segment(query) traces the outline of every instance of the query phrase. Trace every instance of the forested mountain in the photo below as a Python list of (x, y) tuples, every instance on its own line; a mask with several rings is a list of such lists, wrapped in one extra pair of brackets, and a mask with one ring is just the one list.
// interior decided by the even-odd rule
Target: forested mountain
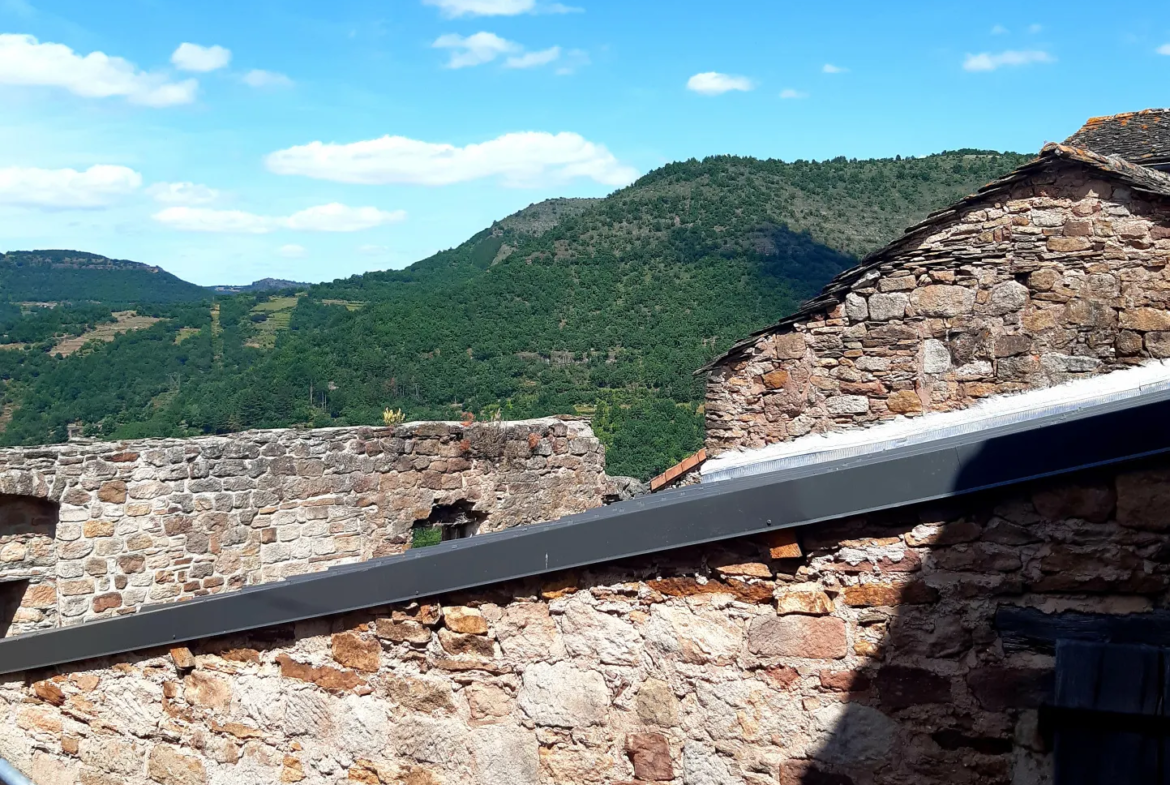
[(119, 305), (142, 303), (192, 302), (207, 298), (207, 292), (201, 287), (184, 281), (160, 268), (130, 261), (111, 259), (91, 253), (61, 250), (19, 251), (0, 254), (0, 303), (39, 302), (43, 303), (80, 302)]
[(561, 413), (589, 415), (609, 446), (610, 471), (648, 477), (701, 446), (703, 385), (691, 372), (736, 339), (786, 314), (833, 275), (921, 218), (1025, 161), (1020, 155), (962, 151), (920, 158), (786, 163), (725, 156), (669, 165), (603, 200), (551, 200), (502, 220), (461, 245), (401, 270), (373, 273), (281, 294), (247, 293), (218, 298), (212, 306), (174, 303), (149, 310), (160, 322), (60, 360), (45, 346), (0, 353), (0, 377), (10, 418), (0, 442), (25, 443), (63, 439), (68, 422), (82, 422), (87, 433), (105, 438), (221, 432), (250, 427), (381, 422), (383, 408), (401, 408), (409, 418), (514, 418)]

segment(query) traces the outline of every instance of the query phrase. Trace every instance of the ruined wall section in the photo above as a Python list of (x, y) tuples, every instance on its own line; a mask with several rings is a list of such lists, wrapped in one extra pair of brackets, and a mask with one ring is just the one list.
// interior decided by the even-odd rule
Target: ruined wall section
[(926, 506), (799, 529), (804, 557), (768, 539), (743, 539), (391, 607), (164, 650), (84, 663), (57, 671), (0, 677), (0, 753), (42, 784), (225, 785), (277, 782), (436, 785), (581, 785), (650, 782), (696, 785), (1040, 785), (1051, 782), (1051, 756), (1037, 730), (1037, 709), (1051, 694), (1054, 658), (1049, 652), (1007, 646), (994, 620), (1001, 606), (1127, 614), (1163, 607), (1170, 580), (1170, 538), (1161, 502), (1170, 494), (1170, 468), (1157, 465), (959, 500), (947, 507)]
[(964, 407), (988, 396), (1048, 386), (1067, 380), (1111, 371), (1149, 359), (1170, 357), (1170, 207), (1164, 201), (1152, 202), (1080, 165), (1067, 164), (1014, 186), (1012, 191), (975, 204), (917, 244), (888, 258), (858, 282), (837, 307), (760, 338), (749, 349), (722, 362), (708, 377), (706, 412), (707, 450), (713, 455), (731, 449), (756, 448), (815, 432)]
[[(399, 553), (409, 547), (412, 525), (435, 516), (441, 524), (454, 521), (442, 508), (452, 507), (475, 520), (479, 533), (550, 520), (601, 505), (621, 485), (604, 474), (604, 449), (585, 422), (548, 419), (522, 422), (472, 424), (424, 423), (385, 428), (254, 431), (225, 437), (51, 446), (0, 451), (0, 534), (0, 580), (27, 577), (30, 581), (8, 634), (131, 612), (144, 605), (225, 591), (360, 560)], [(27, 542), (28, 505), (42, 510), (46, 502), (60, 505), (50, 541)]]

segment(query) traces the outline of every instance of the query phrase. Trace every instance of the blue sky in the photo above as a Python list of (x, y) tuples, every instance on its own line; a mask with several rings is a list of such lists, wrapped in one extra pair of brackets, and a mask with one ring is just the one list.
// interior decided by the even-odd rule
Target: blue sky
[(156, 264), (197, 283), (241, 283), (268, 276), (314, 281), (408, 264), (455, 243), (531, 202), (554, 196), (600, 196), (669, 161), (726, 153), (786, 159), (918, 155), (964, 146), (1029, 152), (1070, 134), (1089, 116), (1170, 104), (1170, 10), (1165, 3), (1130, 3), (1123, 14), (1102, 14), (1090, 3), (796, 3), (779, 0), (569, 0), (233, 0), (0, 0), (0, 249), (73, 248)]

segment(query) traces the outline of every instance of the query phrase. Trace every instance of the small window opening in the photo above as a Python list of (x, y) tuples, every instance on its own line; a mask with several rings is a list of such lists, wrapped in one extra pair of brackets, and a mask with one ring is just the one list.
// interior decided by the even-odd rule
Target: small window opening
[(8, 636), (15, 616), (20, 607), (30, 583), (28, 579), (17, 579), (0, 581), (0, 638)]
[(447, 541), (462, 539), (475, 535), (488, 515), (473, 509), (473, 501), (462, 500), (449, 505), (437, 505), (433, 507), (431, 513), (426, 519), (415, 522), (412, 528), (411, 548), (416, 548), (432, 546)]

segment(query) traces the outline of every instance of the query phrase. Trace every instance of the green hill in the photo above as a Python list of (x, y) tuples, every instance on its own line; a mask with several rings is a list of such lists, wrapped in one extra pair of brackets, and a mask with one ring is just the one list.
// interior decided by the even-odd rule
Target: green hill
[(1022, 155), (961, 151), (922, 158), (791, 163), (724, 157), (670, 164), (603, 200), (552, 200), (504, 219), (461, 245), (399, 271), (372, 273), (304, 289), (296, 297), (250, 293), (220, 299), (213, 309), (172, 303), (159, 323), (64, 360), (0, 351), (0, 379), (7, 379), (6, 401), (15, 408), (0, 442), (22, 443), (61, 439), (68, 422), (81, 421), (92, 435), (111, 437), (214, 432), (295, 424), (377, 423), (384, 408), (402, 408), (409, 418), (502, 417), (507, 419), (557, 413), (588, 414), (609, 446), (610, 471), (648, 477), (697, 448), (702, 442), (702, 384), (691, 372), (733, 341), (789, 312), (831, 277), (914, 222), (1025, 161)]
[(0, 255), (0, 302), (13, 303), (25, 302), (56, 303), (64, 302), (121, 305), (141, 303), (162, 303), (198, 301), (208, 297), (207, 291), (201, 287), (184, 281), (160, 268), (124, 260), (116, 260), (85, 252), (60, 250), (16, 251)]

